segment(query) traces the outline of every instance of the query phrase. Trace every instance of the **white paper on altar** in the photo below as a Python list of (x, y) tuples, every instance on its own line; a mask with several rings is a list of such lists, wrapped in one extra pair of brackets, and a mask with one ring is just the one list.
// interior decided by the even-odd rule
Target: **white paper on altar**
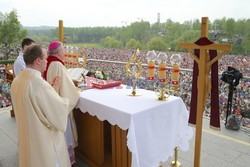
[(68, 72), (72, 80), (77, 80), (75, 81), (81, 82), (83, 80), (83, 76), (82, 75), (86, 76), (88, 72), (89, 71), (83, 68), (70, 68), (69, 67)]
[(123, 88), (115, 89), (117, 88), (100, 90), (101, 89), (93, 89), (87, 90), (81, 93), (79, 102), (77, 106), (83, 112), (88, 112), (90, 115), (95, 116), (101, 121), (106, 120), (113, 125), (118, 125), (121, 129), (126, 130), (128, 129), (127, 142), (128, 147), (132, 154), (132, 167), (147, 167), (158, 166), (160, 161), (166, 161), (168, 157), (173, 155), (174, 147), (178, 146), (182, 151), (187, 151), (189, 147), (189, 141), (193, 135), (192, 129), (188, 125), (188, 113), (184, 104), (181, 98), (172, 96), (169, 97), (168, 101), (157, 101), (154, 92), (145, 90), (141, 90), (142, 94), (141, 96), (133, 97), (125, 95), (127, 90), (124, 85)]

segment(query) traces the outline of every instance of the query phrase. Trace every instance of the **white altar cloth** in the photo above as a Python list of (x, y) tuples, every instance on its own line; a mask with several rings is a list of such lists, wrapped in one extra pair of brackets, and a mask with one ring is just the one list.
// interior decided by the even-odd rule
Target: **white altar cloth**
[(117, 125), (124, 130), (128, 130), (127, 139), (127, 145), (132, 154), (132, 167), (157, 167), (160, 161), (165, 162), (168, 158), (168, 157), (173, 155), (174, 147), (178, 146), (182, 151), (187, 151), (189, 147), (189, 141), (193, 135), (192, 129), (188, 125), (188, 112), (181, 98), (172, 96), (169, 97), (167, 101), (157, 101), (154, 92), (145, 90), (140, 90), (142, 94), (141, 96), (133, 97), (126, 95), (127, 90), (123, 84), (123, 87), (110, 89), (91, 89), (81, 92), (80, 98), (77, 107), (81, 109), (82, 112), (88, 112), (90, 115), (95, 116), (101, 121), (106, 120), (113, 125)]

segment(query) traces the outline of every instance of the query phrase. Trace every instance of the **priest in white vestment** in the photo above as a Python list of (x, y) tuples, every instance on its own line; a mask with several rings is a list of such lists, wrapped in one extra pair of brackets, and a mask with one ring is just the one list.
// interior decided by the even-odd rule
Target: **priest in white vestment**
[(23, 59), (23, 53), (28, 46), (35, 43), (35, 41), (29, 38), (24, 38), (21, 44), (22, 48), (22, 51), (20, 51), (18, 56), (14, 63), (14, 71), (13, 71), (16, 77), (18, 75), (19, 71), (25, 69), (26, 65)]
[(60, 83), (59, 79), (55, 78), (51, 85), (42, 78), (41, 73), (46, 69), (47, 59), (46, 50), (41, 48), (39, 45), (31, 45), (24, 51), (24, 60), (26, 64), (26, 68), (22, 71), (19, 74), (13, 81), (11, 87), (11, 96), (15, 112), (18, 129), (19, 167), (69, 167), (71, 166), (68, 154), (67, 147), (64, 135), (66, 128), (69, 111), (68, 109), (69, 105), (68, 99), (59, 96), (56, 91), (58, 91)]
[(49, 82), (53, 81), (53, 79), (57, 76), (62, 79), (61, 80), (61, 84), (58, 92), (61, 97), (67, 97), (69, 100), (69, 109), (70, 115), (69, 113), (67, 128), (65, 133), (65, 137), (67, 142), (69, 155), (70, 156), (71, 164), (75, 164), (75, 158), (74, 149), (77, 145), (77, 141), (78, 139), (75, 121), (73, 116), (73, 112), (71, 112), (74, 108), (79, 100), (80, 92), (78, 91), (69, 75), (68, 71), (64, 65), (63, 61), (65, 54), (65, 49), (62, 43), (58, 41), (52, 41), (48, 47), (49, 55), (47, 59), (48, 60), (47, 65), (46, 71), (44, 73), (44, 78)]

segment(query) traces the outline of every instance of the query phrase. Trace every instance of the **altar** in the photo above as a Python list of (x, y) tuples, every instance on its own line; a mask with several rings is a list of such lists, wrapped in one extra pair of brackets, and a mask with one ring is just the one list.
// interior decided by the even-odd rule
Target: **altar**
[(192, 128), (188, 126), (188, 112), (181, 98), (170, 95), (167, 101), (157, 101), (155, 97), (155, 92), (141, 89), (142, 96), (133, 97), (125, 95), (128, 91), (127, 86), (123, 85), (115, 88), (105, 89), (89, 89), (82, 92), (77, 107), (78, 109), (74, 111), (78, 132), (79, 140), (79, 144), (76, 150), (78, 156), (91, 166), (101, 166), (124, 167), (157, 167), (160, 161), (164, 162), (171, 156), (173, 156), (174, 148), (178, 146), (181, 150), (186, 151), (189, 149), (189, 141), (193, 135)]

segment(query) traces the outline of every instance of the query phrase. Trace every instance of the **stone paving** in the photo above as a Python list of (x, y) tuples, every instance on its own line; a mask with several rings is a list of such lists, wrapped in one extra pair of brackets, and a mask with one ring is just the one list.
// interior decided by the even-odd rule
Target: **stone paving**
[[(209, 129), (209, 120), (205, 117), (203, 123), (203, 128), (201, 154), (201, 167), (250, 167), (250, 137), (240, 131), (236, 131), (225, 129), (223, 124), (221, 124), (222, 130), (218, 132), (213, 130)], [(18, 161), (17, 132), (15, 118), (11, 118), (9, 113), (10, 107), (6, 108), (0, 110), (0, 167), (18, 167)], [(190, 143), (190, 148), (188, 152), (179, 151), (179, 160), (182, 164), (183, 167), (193, 167), (194, 151), (194, 145), (195, 141), (194, 136)], [(78, 159), (76, 167), (88, 167), (85, 163), (79, 160)], [(168, 167), (173, 158), (171, 156), (164, 164), (163, 162), (163, 167)]]

